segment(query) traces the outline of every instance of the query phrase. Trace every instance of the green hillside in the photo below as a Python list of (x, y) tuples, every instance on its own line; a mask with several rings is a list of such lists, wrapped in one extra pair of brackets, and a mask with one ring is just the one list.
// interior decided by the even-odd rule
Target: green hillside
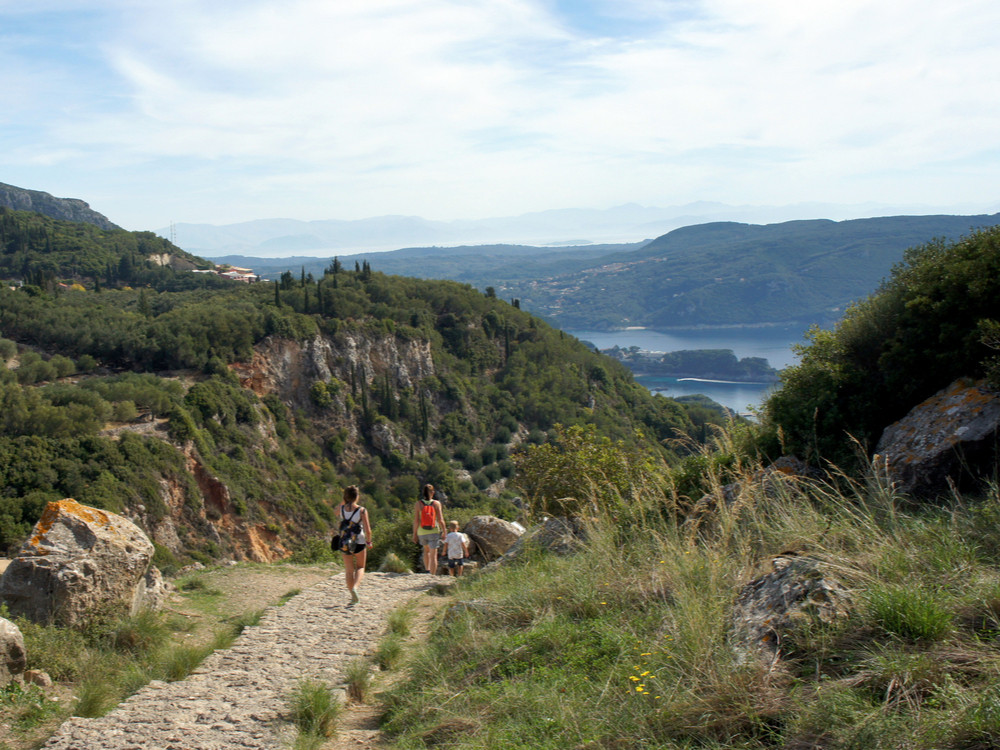
[[(557, 425), (594, 424), (605, 436), (667, 460), (676, 460), (675, 437), (702, 434), (702, 423), (719, 417), (710, 409), (648, 394), (623, 366), (500, 299), (453, 282), (433, 282), (330, 267), (321, 276), (285, 274), (280, 282), (247, 285), (151, 263), (148, 256), (166, 252), (196, 267), (206, 263), (143, 233), (108, 231), (14, 212), (1, 214), (7, 271), (26, 269), (24, 288), (0, 287), (0, 333), (4, 366), (0, 372), (0, 546), (16, 547), (47, 501), (71, 496), (84, 503), (116, 510), (141, 507), (151, 529), (170, 520), (183, 537), (165, 559), (245, 555), (247, 539), (265, 536), (271, 549), (300, 550), (305, 539), (320, 540), (330, 520), (331, 498), (343, 484), (359, 483), (381, 518), (406, 525), (406, 511), (425, 480), (441, 488), (454, 508), (490, 508), (500, 515), (514, 515), (511, 456), (519, 445), (545, 443)], [(210, 505), (204, 480), (192, 472), (193, 462), (226, 488)], [(301, 370), (261, 383), (282, 363)]]
[[(937, 239), (955, 240), (974, 230), (1000, 224), (1000, 215), (962, 216), (890, 216), (837, 222), (825, 220), (795, 221), (769, 225), (715, 223), (683, 227), (644, 244), (538, 248), (502, 245), (450, 248), (417, 248), (341, 257), (345, 266), (366, 261), (379, 270), (408, 276), (460, 280), (482, 289), (492, 286), (501, 297), (520, 300), (521, 306), (565, 330), (604, 330), (627, 326), (643, 326), (659, 330), (682, 327), (792, 323), (829, 325), (838, 320), (848, 305), (873, 293), (907, 249)], [(235, 258), (227, 261), (260, 269), (274, 279), (282, 272), (317, 271), (321, 263), (315, 259), (271, 259)]]
[(787, 322), (828, 324), (838, 319), (849, 304), (873, 292), (907, 248), (938, 238), (956, 239), (976, 228), (1000, 224), (1000, 216), (959, 216), (893, 217), (836, 222), (822, 220), (790, 222), (765, 226), (725, 223), (682, 228), (652, 241), (640, 250), (610, 258), (581, 271), (542, 279), (533, 288), (498, 286), (504, 293), (521, 297), (523, 305), (563, 328), (588, 330), (626, 325), (640, 325), (658, 329), (704, 325), (744, 325)]
[[(348, 692), (376, 705), (385, 741), (395, 747), (716, 750), (983, 750), (1000, 746), (1000, 516), (995, 450), (940, 497), (920, 498), (903, 495), (870, 452), (880, 430), (928, 395), (958, 378), (982, 378), (1000, 388), (1000, 226), (952, 242), (934, 241), (911, 248), (877, 291), (850, 307), (832, 330), (814, 329), (799, 365), (784, 371), (757, 424), (701, 425), (710, 409), (649, 395), (623, 367), (495, 295), (455, 282), (417, 280), (331, 264), (320, 275), (284, 273), (278, 283), (240, 284), (159, 270), (141, 288), (111, 275), (88, 277), (63, 265), (23, 288), (0, 287), (0, 544), (16, 545), (47, 500), (72, 495), (82, 502), (128, 513), (153, 534), (161, 567), (283, 548), (296, 560), (318, 560), (339, 486), (356, 481), (373, 513), (377, 550), (410, 550), (408, 508), (424, 480), (446, 491), (448, 514), (463, 521), (478, 511), (565, 526), (521, 543), (515, 557), (447, 588), (441, 613), (412, 647), (405, 644), (414, 609), (398, 610), (370, 658), (350, 664)], [(139, 669), (142, 621), (138, 618), (70, 631), (24, 623), (32, 664), (55, 671), (80, 695), (73, 714), (93, 716), (163, 670)], [(20, 688), (8, 691), (4, 719), (27, 724), (45, 703)], [(95, 642), (114, 652), (102, 660), (83, 661)], [(113, 254), (116, 234), (98, 236), (99, 252)], [(302, 733), (298, 744), (317, 748), (328, 739)], [(737, 244), (741, 229), (722, 225), (715, 230)], [(171, 620), (147, 613), (145, 633)], [(152, 271), (134, 256), (131, 280)], [(789, 453), (809, 461), (771, 464)]]
[(178, 283), (189, 285), (212, 283), (204, 279), (196, 282), (188, 273), (179, 281), (174, 270), (213, 267), (212, 263), (184, 252), (151, 232), (131, 232), (120, 229), (101, 229), (91, 223), (56, 220), (35, 212), (13, 210), (0, 205), (0, 279), (16, 280), (50, 290), (57, 281), (70, 283), (78, 281), (107, 286), (126, 284), (165, 286)]
[[(707, 449), (660, 473), (579, 434), (528, 453), (519, 466), (519, 481), (532, 488), (535, 507), (567, 507), (566, 497), (578, 498), (587, 541), (568, 555), (539, 542), (496, 571), (464, 581), (424, 642), (399, 667), (398, 678), (383, 697), (384, 727), (396, 747), (661, 748), (665, 750), (821, 750), (873, 748), (885, 750), (983, 750), (1000, 747), (1000, 500), (995, 459), (964, 466), (969, 483), (959, 482), (943, 497), (917, 499), (901, 494), (869, 451), (878, 430), (936, 389), (958, 378), (985, 376), (1000, 387), (1000, 229), (994, 227), (952, 244), (932, 243), (911, 251), (882, 289), (851, 308), (835, 330), (815, 332), (800, 365), (783, 373), (784, 385), (767, 403), (763, 425), (721, 432)], [(769, 460), (786, 451), (810, 458), (808, 471), (773, 470)], [(610, 463), (619, 466), (613, 488), (599, 480)], [(745, 646), (748, 631), (760, 638), (754, 648)]]

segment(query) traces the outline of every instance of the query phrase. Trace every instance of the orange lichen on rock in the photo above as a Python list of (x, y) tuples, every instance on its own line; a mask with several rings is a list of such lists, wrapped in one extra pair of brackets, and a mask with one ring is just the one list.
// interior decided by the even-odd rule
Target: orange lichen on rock
[(34, 529), (34, 533), (28, 543), (32, 546), (37, 548), (45, 534), (50, 530), (59, 517), (66, 515), (75, 516), (89, 523), (105, 526), (111, 526), (111, 521), (107, 513), (98, 509), (82, 505), (70, 497), (62, 500), (48, 503)]

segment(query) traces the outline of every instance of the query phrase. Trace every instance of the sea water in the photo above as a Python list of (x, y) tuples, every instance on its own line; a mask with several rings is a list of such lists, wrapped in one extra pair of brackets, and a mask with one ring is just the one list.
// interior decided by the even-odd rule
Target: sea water
[[(636, 347), (646, 351), (663, 352), (706, 349), (731, 349), (737, 358), (760, 357), (767, 359), (770, 365), (779, 370), (797, 363), (798, 357), (792, 347), (805, 343), (806, 328), (799, 326), (777, 326), (772, 327), (735, 327), (673, 330), (666, 332), (637, 328), (606, 332), (588, 331), (566, 331), (580, 340), (589, 342), (599, 349)], [(727, 407), (742, 414), (760, 406), (773, 385), (742, 383), (685, 378), (681, 379), (657, 376), (639, 376), (635, 379), (652, 391), (673, 397), (702, 394)]]

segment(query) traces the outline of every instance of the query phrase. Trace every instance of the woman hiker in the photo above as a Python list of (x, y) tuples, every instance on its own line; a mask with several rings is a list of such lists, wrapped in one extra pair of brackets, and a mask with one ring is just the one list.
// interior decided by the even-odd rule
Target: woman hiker
[(423, 549), (423, 560), (425, 569), (432, 575), (436, 575), (438, 564), (438, 549), (442, 544), (447, 533), (440, 501), (434, 499), (434, 487), (430, 484), (425, 484), (422, 490), (422, 495), (415, 505), (414, 509), (413, 532), (413, 542), (421, 545)]
[(359, 602), (357, 590), (363, 577), (366, 563), (367, 549), (372, 546), (371, 530), (367, 510), (358, 504), (360, 493), (357, 486), (353, 485), (344, 489), (342, 503), (337, 510), (341, 519), (340, 530), (340, 549), (343, 554), (346, 584), (351, 598), (349, 607)]

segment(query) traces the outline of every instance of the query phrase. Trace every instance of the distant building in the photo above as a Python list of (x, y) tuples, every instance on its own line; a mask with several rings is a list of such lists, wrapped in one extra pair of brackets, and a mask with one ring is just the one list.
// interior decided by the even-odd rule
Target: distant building
[(260, 277), (252, 272), (244, 269), (236, 270), (235, 268), (230, 270), (218, 273), (220, 276), (245, 283), (251, 283), (259, 281)]

